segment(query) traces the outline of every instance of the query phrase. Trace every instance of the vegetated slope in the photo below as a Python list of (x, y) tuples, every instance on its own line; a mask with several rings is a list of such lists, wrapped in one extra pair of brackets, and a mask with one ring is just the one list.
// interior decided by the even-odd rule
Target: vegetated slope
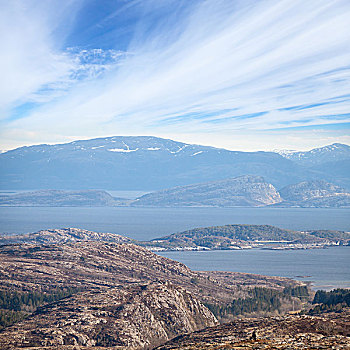
[(188, 144), (154, 137), (125, 137), (120, 136), (72, 142), (64, 144), (23, 147), (0, 154), (0, 166), (1, 170), (0, 189), (80, 189), (155, 190), (203, 182), (213, 181), (250, 174), (264, 177), (270, 183), (279, 188), (291, 183), (295, 183), (313, 177), (313, 173), (299, 166), (278, 154), (271, 152), (240, 152), (197, 145)]
[[(233, 298), (243, 298), (250, 295), (251, 288), (260, 287), (281, 291), (292, 289), (304, 284), (284, 278), (235, 273), (228, 273), (224, 276), (208, 273), (193, 272), (184, 265), (157, 255), (143, 248), (130, 244), (118, 244), (98, 242), (77, 242), (64, 244), (46, 245), (37, 245), (29, 244), (0, 246), (0, 322), (7, 326), (0, 334), (0, 348), (35, 346), (42, 348), (51, 345), (64, 349), (68, 345), (85, 346), (99, 345), (104, 346), (114, 345), (124, 349), (135, 347), (146, 347), (177, 335), (207, 326), (213, 325), (216, 321), (213, 315), (202, 303), (226, 305), (232, 303)], [(284, 294), (282, 307), (273, 312), (285, 312), (292, 309), (292, 302), (300, 309), (300, 302), (298, 298), (289, 297)]]
[(70, 191), (56, 190), (39, 190), (41, 191), (26, 192), (17, 194), (0, 196), (0, 205), (17, 206), (113, 206), (126, 204), (127, 200), (120, 198), (115, 198), (105, 191), (99, 190)]
[(294, 231), (283, 229), (268, 225), (225, 225), (223, 226), (218, 226), (199, 228), (177, 233), (164, 237), (155, 239), (148, 242), (144, 242), (144, 244), (159, 247), (171, 248), (178, 247), (206, 247), (212, 249), (227, 249), (236, 244), (244, 242), (254, 242), (256, 243), (270, 241), (286, 241), (290, 242), (295, 241), (306, 243), (315, 242), (320, 242), (328, 240), (339, 240), (350, 241), (350, 234), (340, 231), (332, 234), (333, 238), (325, 236), (327, 231), (322, 231), (323, 233), (318, 236), (317, 231), (305, 232)]
[(178, 187), (144, 195), (132, 203), (132, 205), (150, 206), (262, 206), (281, 202), (280, 196), (272, 184), (266, 183), (262, 177), (245, 175), (240, 177), (218, 181)]
[(281, 317), (258, 318), (242, 320), (237, 320), (233, 322), (209, 328), (196, 332), (180, 336), (171, 340), (165, 344), (158, 347), (157, 350), (189, 350), (200, 349), (204, 350), (215, 349), (285, 349), (283, 350), (296, 349), (302, 350), (311, 349), (349, 349), (350, 345), (350, 309), (345, 309), (340, 313), (329, 313), (318, 316), (292, 315)]
[(297, 184), (289, 185), (281, 189), (279, 192), (284, 201), (276, 206), (289, 206), (312, 207), (346, 207), (350, 206), (350, 192), (334, 184), (321, 180), (316, 180), (312, 181), (305, 181)]

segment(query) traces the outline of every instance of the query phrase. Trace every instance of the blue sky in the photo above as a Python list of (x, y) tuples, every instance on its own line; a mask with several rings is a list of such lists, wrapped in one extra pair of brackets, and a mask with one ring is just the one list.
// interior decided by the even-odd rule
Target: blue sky
[(350, 143), (350, 1), (308, 0), (255, 1), (245, 0), (117, 0), (41, 0), (0, 0), (1, 79), (0, 88), (0, 150), (31, 144), (66, 142), (73, 140), (116, 135), (151, 135), (189, 142), (241, 150), (307, 149), (335, 142)]

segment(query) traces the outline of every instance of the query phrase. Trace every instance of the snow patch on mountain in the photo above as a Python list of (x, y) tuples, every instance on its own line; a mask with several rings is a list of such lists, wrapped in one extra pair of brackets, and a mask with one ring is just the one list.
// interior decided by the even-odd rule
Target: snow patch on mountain
[(116, 148), (112, 149), (108, 149), (108, 151), (115, 152), (127, 153), (134, 152), (138, 150), (138, 148), (136, 149), (121, 149)]

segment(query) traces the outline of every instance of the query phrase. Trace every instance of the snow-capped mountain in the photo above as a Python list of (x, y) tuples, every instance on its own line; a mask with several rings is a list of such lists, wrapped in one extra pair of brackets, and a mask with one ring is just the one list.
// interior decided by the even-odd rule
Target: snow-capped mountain
[(1, 170), (0, 183), (0, 189), (76, 189), (139, 190), (157, 190), (203, 182), (214, 181), (245, 175), (251, 175), (262, 176), (267, 182), (272, 184), (278, 189), (290, 184), (312, 179), (324, 179), (345, 187), (350, 187), (349, 177), (342, 175), (339, 182), (335, 173), (330, 180), (326, 171), (307, 169), (293, 161), (273, 152), (241, 152), (178, 142), (171, 140), (145, 136), (135, 137), (116, 136), (112, 137), (78, 141), (63, 144), (23, 147), (0, 154), (0, 166)]
[(285, 150), (277, 151), (279, 154), (286, 158), (296, 162), (302, 165), (308, 166), (312, 166), (322, 164), (322, 163), (340, 161), (346, 159), (350, 159), (350, 146), (345, 144), (337, 143), (318, 148), (313, 149), (309, 151), (302, 152), (290, 150)]

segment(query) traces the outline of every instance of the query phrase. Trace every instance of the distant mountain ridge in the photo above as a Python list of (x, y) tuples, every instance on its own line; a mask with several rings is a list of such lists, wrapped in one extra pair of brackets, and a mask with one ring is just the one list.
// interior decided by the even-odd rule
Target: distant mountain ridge
[[(63, 144), (23, 147), (0, 154), (0, 167), (1, 171), (0, 184), (1, 189), (69, 189), (73, 190), (80, 189), (137, 190), (157, 190), (203, 182), (217, 181), (249, 174), (262, 177), (278, 189), (287, 185), (313, 179), (321, 179), (333, 182), (343, 187), (350, 188), (350, 180), (343, 168), (341, 163), (331, 169), (327, 168), (313, 168), (315, 162), (311, 162), (309, 167), (272, 152), (241, 152), (184, 143), (160, 138), (144, 136), (130, 137), (117, 136), (79, 141)], [(325, 159), (339, 162), (339, 157), (335, 156)], [(332, 150), (331, 154), (337, 155), (338, 150)]]
[(98, 190), (66, 191), (60, 190), (42, 190), (38, 191), (28, 192), (8, 195), (0, 195), (0, 205), (29, 206), (114, 206), (128, 202), (124, 199), (112, 197), (107, 191)]
[(308, 167), (324, 163), (343, 160), (350, 159), (350, 146), (345, 144), (337, 143), (313, 149), (309, 151), (301, 152), (303, 151), (290, 151), (286, 150), (276, 151), (282, 156), (299, 164), (304, 165)]

